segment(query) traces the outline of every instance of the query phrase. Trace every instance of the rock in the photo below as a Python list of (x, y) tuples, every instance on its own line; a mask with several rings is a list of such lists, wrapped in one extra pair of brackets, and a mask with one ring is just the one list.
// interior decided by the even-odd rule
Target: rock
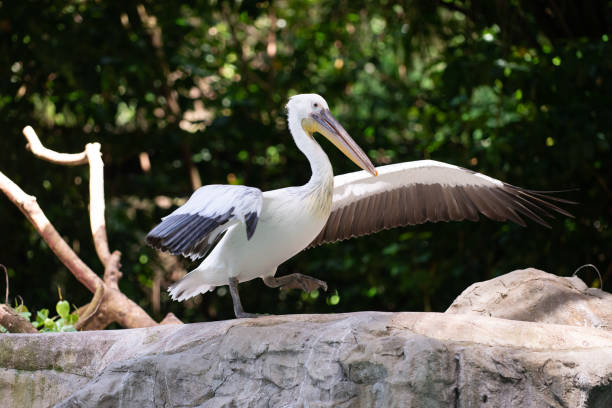
[(346, 314), (277, 316), (185, 325), (170, 325), (131, 330), (29, 335), (25, 334), (0, 335), (0, 393), (3, 407), (119, 407), (258, 407), (262, 406), (303, 407), (464, 407), (481, 406), (612, 407), (612, 333), (608, 330), (611, 316), (612, 295), (586, 287), (578, 278), (563, 278), (530, 268), (470, 286), (445, 313), (385, 313), (367, 312)]
[(348, 314), (278, 316), (184, 325), (171, 325), (129, 330), (31, 335), (13, 334), (0, 336), (0, 392), (3, 407), (151, 407), (519, 407), (612, 407), (612, 333), (601, 329), (509, 320), (471, 314), (361, 312)]
[(589, 288), (577, 277), (561, 277), (531, 268), (518, 270), (490, 280), (473, 284), (458, 297), (445, 313), (476, 314), (514, 320), (549, 323), (598, 328), (612, 330), (612, 294), (593, 288)]

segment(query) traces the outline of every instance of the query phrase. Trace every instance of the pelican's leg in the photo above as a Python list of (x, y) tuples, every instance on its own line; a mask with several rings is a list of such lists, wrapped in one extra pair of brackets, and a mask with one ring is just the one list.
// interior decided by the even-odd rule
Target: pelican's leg
[(321, 288), (325, 291), (327, 290), (327, 286), (326, 282), (317, 279), (309, 276), (298, 273), (287, 275), (276, 278), (272, 276), (268, 276), (263, 278), (264, 283), (268, 286), (274, 288), (280, 287), (281, 290), (290, 289), (300, 289), (306, 292), (310, 292)]
[(230, 292), (233, 302), (233, 306), (236, 318), (250, 318), (257, 317), (257, 314), (248, 313), (244, 312), (239, 295), (238, 290), (238, 284), (239, 282), (237, 278), (231, 277), (229, 280), (229, 286)]

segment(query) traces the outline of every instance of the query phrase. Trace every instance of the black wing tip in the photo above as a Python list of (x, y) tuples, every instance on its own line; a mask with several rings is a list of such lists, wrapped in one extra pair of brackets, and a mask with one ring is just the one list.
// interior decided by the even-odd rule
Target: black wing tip
[(147, 235), (145, 238), (145, 243), (150, 246), (155, 248), (157, 239), (156, 238), (158, 237), (152, 237), (154, 236)]
[(151, 247), (158, 249), (162, 249), (162, 241), (163, 237), (161, 237), (152, 233), (154, 231), (150, 231), (145, 238), (145, 243)]
[(553, 201), (565, 204), (574, 205), (580, 204), (580, 202), (561, 198), (553, 194), (561, 194), (575, 192), (582, 190), (578, 187), (574, 187), (565, 189), (555, 190), (536, 190), (519, 187), (508, 183), (503, 182), (505, 188), (509, 188), (522, 194), (526, 194)]
[(247, 236), (247, 240), (250, 240), (254, 233), (259, 219), (257, 212), (250, 212), (246, 214), (245, 219)]
[[(522, 190), (531, 193), (535, 193), (547, 195), (552, 194), (553, 194), (575, 192), (582, 190), (578, 187), (569, 187), (571, 188), (556, 190), (535, 190), (522, 188)], [(514, 187), (517, 188), (519, 187)]]
[(145, 243), (149, 246), (153, 248), (164, 252), (168, 252), (174, 255), (178, 255), (180, 253), (175, 251), (172, 247), (164, 244), (164, 237), (151, 235), (147, 235), (145, 238)]
[(170, 253), (174, 255), (184, 255), (189, 254), (196, 250), (209, 247), (206, 245), (201, 245), (212, 231), (219, 226), (225, 224), (232, 216), (233, 207), (227, 213), (212, 217), (205, 217), (195, 214), (178, 214), (165, 219), (148, 233), (144, 241), (150, 246), (156, 249)]
[[(524, 189), (513, 187), (520, 194), (527, 197), (526, 203), (532, 206), (537, 210), (552, 219), (555, 218), (554, 213), (560, 214), (571, 219), (575, 219), (575, 216), (563, 208), (554, 204), (557, 203), (571, 205), (578, 205), (578, 202), (560, 198), (551, 194), (570, 192), (580, 190), (577, 188), (553, 191), (543, 191)], [(538, 220), (534, 219), (538, 223), (548, 228), (553, 228), (545, 222), (539, 222)], [(553, 212), (553, 214), (547, 213), (547, 209)]]

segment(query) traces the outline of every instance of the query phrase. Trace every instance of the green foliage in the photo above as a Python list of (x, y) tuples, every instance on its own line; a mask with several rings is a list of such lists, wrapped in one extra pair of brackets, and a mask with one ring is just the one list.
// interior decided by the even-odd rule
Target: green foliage
[(75, 331), (74, 325), (75, 325), (78, 319), (78, 314), (76, 310), (72, 313), (70, 313), (70, 306), (68, 302), (64, 300), (60, 300), (56, 305), (56, 310), (58, 314), (50, 319), (48, 309), (42, 309), (37, 311), (35, 321), (32, 322), (33, 326), (43, 332), (66, 332)]
[[(76, 330), (74, 326), (78, 320), (78, 313), (76, 309), (71, 313), (69, 304), (67, 301), (60, 298), (56, 305), (57, 316), (49, 317), (49, 310), (45, 308), (38, 310), (35, 315), (35, 320), (31, 322), (33, 326), (41, 332), (71, 332)], [(28, 320), (31, 319), (32, 314), (29, 310), (23, 303), (19, 304), (15, 303), (15, 311), (22, 317)], [(0, 333), (6, 333), (7, 331), (4, 327), (0, 326)]]
[[(229, 2), (208, 0), (179, 5), (175, 2), (1, 2), (0, 11), (1, 76), (9, 80), (0, 83), (0, 170), (36, 197), (49, 218), (87, 264), (102, 272), (87, 226), (87, 168), (60, 168), (33, 158), (23, 147), (22, 126), (32, 124), (48, 147), (64, 152), (81, 151), (86, 142), (101, 141), (105, 163), (108, 230), (111, 247), (123, 252), (121, 289), (158, 318), (171, 311), (188, 321), (225, 318), (232, 315), (229, 295), (224, 287), (186, 304), (172, 303), (164, 292), (157, 310), (151, 291), (171, 279), (158, 255), (144, 245), (143, 236), (171, 208), (155, 206), (163, 196), (182, 199), (191, 193), (190, 162), (199, 170), (203, 183), (243, 183), (269, 189), (304, 183), (310, 174), (308, 165), (287, 134), (283, 106), (290, 95), (317, 91), (327, 99), (335, 115), (378, 165), (425, 158), (440, 160), (477, 170), (516, 185), (545, 190), (578, 187), (581, 191), (562, 195), (581, 202), (571, 209), (577, 218), (552, 221), (552, 231), (531, 224), (527, 229), (489, 221), (427, 225), (403, 228), (306, 251), (280, 267), (279, 273), (303, 272), (328, 281), (330, 292), (317, 296), (266, 289), (258, 280), (241, 285), (245, 310), (270, 313), (335, 312), (362, 310), (443, 310), (467, 285), (520, 267), (535, 266), (563, 276), (586, 262), (599, 265), (605, 280), (612, 275), (610, 256), (612, 207), (611, 134), (612, 49), (608, 38), (612, 8), (608, 1), (592, 1), (587, 8), (569, 0), (557, 0), (554, 7), (527, 1), (463, 1), (345, 2), (290, 0)], [(65, 286), (77, 304), (87, 303), (89, 295), (61, 264), (13, 205), (0, 197), (0, 228), (12, 234), (0, 234), (2, 262), (24, 272), (10, 276), (15, 290), (37, 300), (36, 309), (52, 302), (55, 285)], [(357, 170), (340, 152), (322, 140), (337, 174)], [(144, 151), (151, 158), (151, 171), (143, 171), (138, 158)], [(169, 106), (175, 94), (177, 107)]]

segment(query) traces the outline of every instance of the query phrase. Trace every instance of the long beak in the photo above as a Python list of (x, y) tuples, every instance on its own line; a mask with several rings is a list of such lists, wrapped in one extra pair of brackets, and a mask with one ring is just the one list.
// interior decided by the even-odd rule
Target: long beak
[(359, 167), (367, 171), (374, 176), (378, 176), (378, 172), (365, 153), (359, 146), (350, 136), (340, 123), (336, 120), (328, 109), (324, 109), (317, 113), (312, 113), (311, 117), (314, 121), (314, 125), (312, 130), (319, 132), (329, 140), (350, 159)]

